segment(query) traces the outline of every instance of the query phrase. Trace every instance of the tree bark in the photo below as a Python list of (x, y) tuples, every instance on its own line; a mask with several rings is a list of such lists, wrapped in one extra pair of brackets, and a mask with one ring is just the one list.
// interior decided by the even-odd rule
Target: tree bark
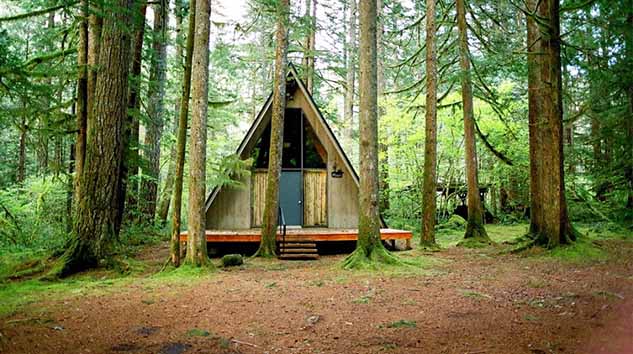
[[(539, 187), (543, 184), (541, 180), (543, 166), (542, 165), (542, 144), (540, 140), (540, 118), (539, 114), (542, 103), (538, 70), (541, 47), (540, 34), (537, 22), (533, 16), (526, 16), (527, 32), (527, 46), (528, 54), (527, 58), (528, 66), (528, 112), (529, 134), (530, 178), (530, 234), (540, 237), (541, 233), (540, 227), (543, 223), (543, 217), (541, 191)], [(536, 0), (528, 0), (527, 5), (529, 11), (536, 11)], [(543, 243), (544, 239), (538, 242)]]
[[(172, 143), (170, 149), (168, 171), (166, 176), (161, 198), (157, 210), (157, 216), (160, 224), (164, 224), (167, 219), (173, 193), (174, 180), (176, 165), (176, 155), (177, 143)], [(179, 68), (183, 66), (183, 52), (182, 17), (182, 0), (175, 0), (176, 37), (176, 51), (175, 55), (177, 64)], [(176, 137), (178, 133), (178, 123), (181, 103), (180, 100), (176, 100), (174, 111), (176, 115), (173, 124), (173, 133)]]
[(480, 198), (478, 178), (477, 149), (476, 151), (473, 105), (473, 100), (468, 43), (468, 39), (464, 0), (457, 0), (456, 6), (457, 10), (457, 19), (459, 35), (459, 46), (461, 75), (462, 97), (464, 124), (464, 140), (467, 183), (467, 195), (468, 217), (466, 230), (464, 238), (478, 238), (489, 239), (483, 224), (483, 210)]
[[(379, 125), (384, 115), (383, 103), (385, 88), (385, 76), (384, 63), (385, 59), (383, 37), (384, 28), (383, 9), (383, 0), (377, 0), (377, 18), (378, 18), (376, 39), (377, 45), (377, 92), (379, 104), (378, 105), (378, 119)], [(379, 139), (379, 170), (380, 204), (380, 210), (384, 212), (389, 209), (389, 147), (386, 141), (386, 136)], [(386, 132), (387, 126), (381, 131)]]
[(191, 84), (191, 78), (192, 56), (195, 32), (196, 0), (190, 0), (190, 11), (185, 53), (184, 70), (180, 107), (178, 121), (178, 128), (176, 145), (174, 187), (173, 196), (172, 219), (171, 239), (170, 244), (171, 261), (176, 268), (180, 265), (180, 237), (183, 182), (184, 172), (185, 152), (187, 136), (187, 119), (189, 108), (189, 100)]
[[(568, 217), (565, 195), (563, 145), (562, 80), (561, 78), (559, 0), (540, 0), (536, 5), (536, 14), (539, 18), (539, 26), (535, 24), (536, 20), (528, 16), (528, 38), (534, 38), (536, 30), (539, 31), (535, 43), (539, 51), (537, 55), (532, 55), (534, 61), (528, 67), (528, 76), (534, 84), (533, 90), (529, 90), (529, 94), (535, 94), (537, 99), (529, 99), (530, 118), (533, 114), (537, 120), (534, 129), (540, 148), (535, 149), (535, 156), (531, 156), (531, 169), (535, 167), (534, 163), (540, 162), (541, 166), (537, 171), (538, 179), (531, 187), (531, 191), (540, 191), (539, 199), (540, 211), (530, 221), (530, 231), (537, 243), (553, 247), (573, 241), (576, 236)], [(535, 139), (531, 139), (530, 145), (535, 144)], [(531, 207), (537, 201), (531, 200)], [(532, 10), (535, 2), (531, 2)], [(542, 20), (547, 25), (541, 25)], [(535, 212), (531, 208), (531, 214)]]
[(276, 236), (278, 223), (279, 193), (279, 179), (281, 174), (285, 108), (287, 59), (288, 35), (288, 18), (290, 9), (289, 0), (280, 0), (277, 5), (277, 16), (275, 66), (271, 124), (271, 132), (267, 183), (260, 245), (256, 255), (264, 257), (270, 257), (275, 255)]
[(125, 180), (126, 186), (131, 186), (131, 188), (125, 188), (126, 208), (130, 217), (136, 209), (138, 199), (138, 182), (137, 178), (139, 173), (139, 129), (140, 127), (139, 118), (141, 114), (140, 109), (140, 98), (142, 74), (142, 56), (145, 32), (145, 18), (147, 3), (145, 0), (141, 0), (140, 17), (135, 33), (131, 72), (130, 71), (131, 83), (128, 99), (127, 134), (127, 150), (126, 163), (127, 175)]
[(356, 36), (356, 11), (356, 0), (349, 0), (349, 13), (347, 33), (347, 42), (346, 55), (347, 59), (346, 68), (346, 79), (344, 103), (344, 121), (347, 126), (346, 136), (351, 145), (354, 140), (354, 107), (356, 72), (356, 57), (357, 49), (356, 45), (357, 41)]
[(357, 248), (361, 248), (368, 257), (376, 248), (382, 246), (380, 235), (380, 218), (378, 206), (378, 196), (379, 192), (378, 179), (377, 108), (377, 72), (376, 39), (377, 26), (376, 15), (377, 9), (376, 0), (361, 1), (359, 14), (360, 20), (360, 43), (359, 58), (360, 78), (359, 82), (360, 98), (359, 130), (360, 136), (360, 177), (359, 200), (359, 231)]
[(305, 82), (308, 92), (313, 93), (315, 69), (315, 42), (317, 26), (317, 20), (316, 16), (317, 8), (317, 0), (306, 0), (306, 6), (305, 17), (309, 17), (310, 22), (309, 26), (309, 30), (306, 36), (305, 43), (305, 50), (303, 60), (303, 64), (305, 72)]
[(115, 238), (115, 223), (118, 201), (118, 186), (123, 154), (123, 126), (126, 118), (127, 102), (129, 55), (130, 42), (128, 35), (130, 0), (117, 0), (115, 6), (104, 9), (104, 18), (102, 40), (103, 46), (97, 63), (101, 74), (97, 76), (91, 115), (94, 119), (88, 130), (84, 171), (80, 178), (81, 186), (77, 201), (75, 220), (71, 239), (63, 256), (61, 266), (56, 270), (58, 275), (65, 276), (87, 268), (97, 266), (100, 260), (110, 254), (112, 242)]
[(360, 136), (360, 172), (358, 236), (355, 251), (345, 259), (343, 266), (348, 269), (358, 267), (365, 263), (395, 263), (399, 260), (389, 253), (382, 244), (380, 232), (379, 195), (377, 107), (377, 52), (376, 43), (377, 21), (377, 7), (376, 0), (362, 0), (359, 8), (360, 30), (360, 45), (359, 56), (360, 78), (359, 83), (360, 101), (359, 128)]
[(21, 120), (20, 127), (19, 131), (20, 131), (18, 151), (18, 164), (17, 169), (16, 182), (19, 184), (23, 183), (26, 177), (26, 144), (28, 127), (27, 126), (27, 120), (25, 114), (24, 114)]
[(151, 57), (150, 74), (148, 92), (148, 122), (145, 135), (143, 151), (147, 161), (147, 171), (143, 171), (144, 177), (141, 184), (141, 210), (142, 219), (147, 222), (152, 222), (155, 216), (160, 172), (160, 144), (164, 122), (164, 99), (165, 93), (166, 71), (167, 23), (168, 18), (167, 13), (169, 5), (169, 0), (161, 0), (154, 6), (154, 20), (152, 36), (152, 46), (153, 52)]
[[(626, 140), (626, 152), (625, 159), (627, 165), (625, 174), (626, 174), (628, 185), (628, 193), (626, 207), (629, 209), (633, 209), (633, 79), (629, 78), (628, 88), (626, 87), (628, 99), (628, 117), (625, 118)], [(628, 30), (625, 34), (626, 60), (630, 66), (633, 62), (633, 31), (630, 29), (633, 28), (633, 1), (629, 0), (627, 5), (628, 11), (627, 18)], [(633, 216), (630, 212), (629, 214), (629, 222)]]
[[(49, 128), (50, 112), (43, 112), (38, 118), (36, 134), (37, 142), (36, 148), (37, 162), (37, 174), (44, 177), (49, 171), (49, 143), (50, 137)], [(48, 13), (47, 26), (47, 30), (52, 32), (54, 28), (55, 11)], [(45, 99), (46, 105), (49, 110), (52, 106), (51, 97), (47, 92), (47, 96)], [(44, 82), (46, 86), (52, 86), (52, 78), (47, 78)], [(49, 51), (53, 53), (56, 49), (52, 43), (47, 46)]]
[[(60, 132), (56, 132), (54, 139), (54, 155), (53, 170), (55, 177), (59, 177), (59, 176), (64, 170), (64, 136)], [(65, 78), (59, 77), (58, 82), (57, 97), (56, 97), (58, 104), (62, 103), (64, 95)], [(64, 36), (61, 42), (61, 51), (64, 52), (66, 45), (66, 36)], [(66, 17), (65, 13), (62, 18), (62, 26), (65, 27), (66, 25)]]
[[(135, 178), (138, 174), (138, 118), (140, 114), (140, 87), (142, 63), (142, 53), (144, 38), (145, 19), (147, 4), (147, 0), (138, 0), (134, 10), (134, 33), (132, 59), (132, 65), (130, 73), (130, 79), (131, 83), (128, 94), (127, 103), (128, 110), (126, 120), (124, 127), (124, 137), (123, 141), (124, 151), (124, 156), (121, 171), (118, 200), (119, 204), (115, 229), (117, 234), (119, 233), (125, 212), (126, 200), (130, 201), (129, 195), (132, 195), (131, 199), (136, 201), (136, 184), (133, 184), (132, 193), (127, 193), (130, 177), (128, 176), (135, 176), (131, 179), (135, 182)], [(135, 204), (130, 204), (127, 209), (131, 209)]]
[(437, 161), (437, 61), (435, 47), (435, 37), (436, 29), (435, 25), (436, 9), (436, 4), (435, 0), (426, 0), (426, 84), (427, 88), (426, 99), (425, 128), (424, 174), (423, 186), (422, 217), (421, 237), (420, 244), (423, 246), (436, 246), (435, 234), (436, 210), (436, 197)]
[(206, 169), (207, 110), (208, 106), (209, 48), (210, 20), (210, 0), (197, 0), (196, 4), (195, 23), (196, 27), (195, 32), (192, 62), (192, 80), (191, 85), (192, 95), (191, 144), (189, 168), (190, 172), (189, 178), (188, 233), (188, 248), (186, 258), (187, 263), (196, 266), (209, 265), (207, 254), (205, 227)]
[(88, 0), (82, 0), (79, 6), (80, 10), (79, 35), (77, 57), (78, 74), (77, 81), (76, 118), (78, 131), (75, 146), (75, 190), (78, 190), (79, 184), (79, 179), (83, 170), (86, 145), (87, 126), (88, 116), (88, 90), (87, 86), (88, 74), (87, 68), (88, 46)]
[(96, 2), (87, 1), (94, 8), (90, 9), (90, 14), (88, 17), (88, 42), (87, 63), (88, 67), (87, 80), (87, 95), (88, 127), (91, 122), (90, 118), (93, 111), (94, 97), (97, 77), (100, 70), (98, 64), (102, 39), (101, 40), (103, 21), (102, 12), (108, 9), (100, 9), (98, 4)]

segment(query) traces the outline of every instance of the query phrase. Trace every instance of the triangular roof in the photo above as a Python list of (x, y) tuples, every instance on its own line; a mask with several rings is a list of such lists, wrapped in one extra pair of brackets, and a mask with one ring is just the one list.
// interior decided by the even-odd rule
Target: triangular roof
[[(332, 141), (337, 152), (342, 158), (348, 170), (351, 171), (351, 176), (357, 187), (359, 187), (359, 177), (337, 139), (315, 102), (312, 96), (307, 90), (294, 65), (291, 62), (288, 66), (288, 72), (287, 77), (292, 77), (297, 84), (298, 88), (305, 96), (310, 106), (314, 111), (316, 115), (318, 123), (323, 126), (328, 138)], [(260, 138), (254, 134), (265, 121), (265, 115), (272, 105), (272, 93), (271, 93), (237, 149), (236, 154), (240, 157), (252, 140)], [(218, 185), (210, 193), (206, 200), (205, 207), (207, 211), (222, 188)]]

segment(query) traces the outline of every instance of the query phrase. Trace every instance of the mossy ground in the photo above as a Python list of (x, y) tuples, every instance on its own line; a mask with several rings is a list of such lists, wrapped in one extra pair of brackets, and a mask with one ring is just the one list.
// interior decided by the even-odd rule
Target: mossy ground
[[(38, 303), (45, 299), (60, 299), (78, 295), (108, 293), (120, 291), (132, 283), (153, 287), (165, 284), (187, 286), (210, 279), (218, 273), (209, 268), (205, 268), (182, 266), (176, 269), (169, 267), (159, 272), (164, 260), (162, 259), (150, 265), (147, 260), (122, 256), (117, 263), (118, 267), (89, 271), (63, 280), (43, 281), (38, 278), (49, 264), (50, 252), (38, 250), (12, 250), (8, 252), (4, 251), (0, 256), (0, 315), (5, 315), (31, 303)], [(380, 257), (388, 255), (387, 262), (359, 262), (354, 272), (341, 272), (341, 262), (325, 258), (317, 263), (299, 261), (295, 262), (280, 261), (276, 259), (246, 258), (244, 264), (222, 271), (237, 272), (248, 271), (281, 272), (303, 267), (309, 263), (312, 268), (320, 264), (332, 269), (333, 274), (339, 274), (334, 278), (346, 281), (360, 277), (386, 276), (391, 277), (405, 277), (431, 273), (440, 269), (449, 261), (442, 256), (443, 252), (455, 246), (462, 240), (464, 230), (442, 229), (437, 231), (437, 241), (443, 250), (431, 253), (417, 246), (416, 239), (412, 243), (415, 249), (391, 254), (386, 251), (375, 256)], [(538, 247), (522, 253), (522, 256), (535, 261), (559, 261), (569, 263), (603, 262), (609, 259), (612, 250), (602, 243), (606, 240), (614, 240), (620, 242), (633, 242), (633, 233), (629, 230), (610, 224), (576, 224), (582, 236), (573, 244), (550, 250)], [(486, 225), (489, 236), (498, 245), (490, 249), (495, 253), (503, 253), (513, 246), (508, 244), (526, 234), (528, 229), (527, 223), (513, 225)], [(219, 265), (219, 259), (214, 259), (210, 262)]]

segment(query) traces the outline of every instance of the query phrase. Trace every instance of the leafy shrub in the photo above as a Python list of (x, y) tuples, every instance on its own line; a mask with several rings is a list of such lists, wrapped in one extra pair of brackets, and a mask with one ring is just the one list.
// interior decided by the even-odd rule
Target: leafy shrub
[(66, 181), (51, 176), (42, 178), (29, 178), (21, 185), (15, 185), (0, 191), (0, 250), (29, 248), (34, 249), (53, 249), (61, 247), (66, 239), (67, 195)]

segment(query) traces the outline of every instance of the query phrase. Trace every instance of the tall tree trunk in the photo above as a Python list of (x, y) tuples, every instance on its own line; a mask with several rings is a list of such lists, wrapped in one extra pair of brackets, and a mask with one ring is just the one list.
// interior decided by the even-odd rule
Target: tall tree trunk
[(349, 15), (347, 27), (347, 43), (346, 54), (347, 58), (346, 69), (346, 80), (344, 106), (344, 121), (347, 126), (346, 136), (350, 144), (354, 141), (354, 107), (356, 72), (356, 55), (357, 51), (356, 28), (357, 25), (356, 20), (356, 0), (349, 0)]
[(139, 16), (133, 42), (132, 65), (130, 74), (131, 82), (128, 98), (128, 111), (126, 132), (127, 138), (127, 150), (125, 166), (127, 171), (125, 180), (126, 186), (125, 191), (125, 207), (130, 218), (136, 210), (138, 193), (139, 155), (139, 131), (140, 127), (139, 118), (141, 114), (140, 109), (140, 98), (142, 75), (142, 59), (145, 31), (145, 19), (147, 4), (146, 0), (138, 0), (141, 2), (138, 16)]
[[(131, 180), (135, 182), (135, 178), (138, 173), (138, 138), (136, 135), (136, 141), (132, 140), (134, 136), (134, 129), (138, 127), (138, 117), (140, 114), (140, 89), (142, 58), (142, 51), (144, 39), (145, 18), (147, 5), (147, 0), (138, 0), (134, 7), (134, 33), (132, 57), (132, 65), (130, 73), (130, 79), (131, 83), (128, 94), (127, 103), (127, 117), (124, 126), (123, 142), (124, 152), (118, 194), (118, 210), (115, 227), (116, 235), (120, 230), (125, 212), (126, 202), (128, 195), (127, 190), (129, 184), (130, 176), (134, 176)], [(135, 188), (131, 188), (134, 190), (130, 194), (135, 195)]]
[[(542, 101), (538, 71), (541, 48), (540, 34), (538, 24), (533, 16), (527, 16), (526, 20), (527, 28), (527, 44), (528, 54), (527, 58), (528, 66), (528, 111), (529, 133), (530, 179), (530, 234), (538, 237), (542, 236), (540, 228), (543, 223), (542, 194), (540, 187), (543, 183), (541, 179), (543, 166), (542, 155), (542, 144), (540, 140), (540, 117), (539, 117)], [(527, 4), (529, 11), (535, 11), (536, 0), (528, 0)], [(546, 243), (546, 239), (538, 241), (540, 243)]]
[(280, 0), (277, 5), (277, 17), (276, 42), (274, 83), (272, 109), (270, 146), (266, 193), (260, 245), (256, 255), (264, 257), (275, 256), (276, 232), (278, 222), (279, 194), (279, 179), (281, 174), (285, 108), (287, 60), (288, 34), (288, 18), (290, 9), (289, 0)]
[(472, 86), (471, 79), (466, 17), (465, 12), (465, 0), (457, 0), (457, 19), (459, 35), (459, 44), (462, 96), (464, 123), (464, 138), (467, 184), (467, 195), (468, 217), (465, 238), (478, 238), (489, 239), (483, 224), (483, 210), (479, 192), (478, 173), (477, 154), (475, 138)]
[[(628, 103), (628, 117), (625, 118), (626, 140), (626, 150), (625, 161), (627, 161), (626, 173), (628, 184), (628, 194), (626, 206), (629, 209), (633, 209), (633, 80), (629, 75), (629, 81), (627, 89)], [(633, 28), (633, 1), (629, 0), (627, 5), (628, 10), (627, 19), (628, 29), (625, 35), (626, 57), (629, 67), (633, 64), (633, 31), (630, 29)], [(633, 215), (629, 214), (631, 218)]]
[[(171, 241), (170, 252), (173, 265), (177, 267), (180, 265), (180, 237), (182, 197), (185, 155), (187, 135), (187, 119), (189, 108), (189, 100), (191, 84), (192, 66), (192, 55), (194, 43), (196, 10), (196, 0), (190, 0), (190, 9), (188, 29), (186, 40), (185, 58), (184, 65), (184, 73), (178, 121), (178, 128), (176, 145), (174, 187), (173, 196), (172, 218)], [(181, 1), (177, 0), (177, 5)]]
[(20, 184), (23, 183), (26, 177), (26, 143), (28, 127), (27, 124), (26, 113), (24, 113), (21, 120), (20, 127), (19, 132), (20, 130), (18, 153), (18, 164), (17, 169), (16, 182)]
[(592, 167), (593, 172), (595, 173), (599, 171), (599, 167), (601, 163), (602, 157), (601, 134), (600, 135), (601, 125), (599, 119), (592, 109), (590, 112), (591, 117), (590, 120), (590, 134), (592, 146), (592, 156), (593, 160)]
[(314, 94), (315, 63), (316, 61), (316, 42), (317, 20), (317, 12), (318, 0), (312, 0), (313, 3), (312, 6), (311, 29), (310, 34), (310, 42), (308, 62), (307, 88), (310, 93)]
[(109, 255), (111, 245), (115, 237), (115, 221), (118, 203), (118, 186), (123, 154), (122, 137), (127, 108), (129, 53), (130, 43), (128, 33), (130, 0), (117, 0), (114, 7), (105, 8), (102, 39), (103, 46), (97, 63), (100, 71), (96, 81), (91, 115), (94, 119), (88, 130), (84, 170), (80, 178), (81, 186), (77, 201), (75, 220), (72, 236), (62, 260), (61, 268), (56, 269), (58, 275), (64, 276), (91, 267), (97, 266), (99, 261)]
[[(574, 151), (573, 152), (574, 146), (574, 122), (568, 122), (564, 127), (564, 144), (567, 151), (566, 155), (573, 155)], [(576, 169), (576, 164), (573, 158), (569, 158), (567, 162), (567, 174), (571, 176), (575, 175)], [(574, 183), (572, 177), (572, 189)]]
[[(378, 105), (378, 120), (380, 124), (385, 113), (382, 100), (384, 99), (385, 85), (385, 76), (384, 63), (385, 59), (383, 37), (384, 28), (383, 9), (383, 0), (377, 0), (377, 19), (378, 17), (377, 30), (377, 92), (379, 104)], [(389, 207), (389, 151), (386, 136), (379, 138), (379, 172), (380, 201), (379, 206), (381, 211), (386, 211)], [(387, 127), (381, 131), (386, 132)]]
[(380, 218), (378, 206), (378, 196), (379, 192), (378, 179), (377, 108), (377, 57), (376, 42), (377, 22), (376, 18), (377, 10), (376, 0), (361, 1), (359, 8), (360, 28), (359, 63), (360, 73), (359, 88), (360, 94), (359, 119), (360, 149), (359, 223), (359, 232), (357, 248), (362, 248), (366, 255), (370, 256), (374, 249), (382, 244), (380, 237)]
[[(45, 175), (50, 171), (49, 166), (49, 145), (50, 135), (49, 130), (50, 112), (43, 112), (40, 116), (37, 124), (38, 128), (36, 132), (37, 142), (36, 150), (38, 163), (37, 174), (43, 176)], [(49, 32), (53, 32), (55, 25), (54, 23), (55, 19), (55, 11), (48, 13), (47, 25), (47, 29)], [(47, 93), (46, 102), (46, 106), (49, 110), (52, 106), (51, 94)], [(51, 87), (53, 82), (51, 77), (44, 80), (46, 86)], [(47, 47), (50, 52), (54, 52), (56, 49), (53, 43), (50, 43)]]
[(436, 210), (437, 148), (437, 61), (435, 47), (435, 38), (436, 28), (435, 24), (436, 10), (436, 4), (435, 0), (426, 0), (426, 84), (427, 88), (426, 99), (425, 128), (424, 174), (423, 189), (421, 238), (420, 244), (424, 246), (436, 247), (435, 232)]
[[(173, 192), (174, 179), (176, 166), (176, 148), (177, 143), (172, 143), (170, 149), (168, 171), (166, 176), (161, 198), (157, 210), (157, 216), (160, 223), (163, 224), (166, 222)], [(183, 44), (182, 23), (182, 0), (175, 0), (176, 35), (176, 52), (175, 54), (177, 66), (180, 68), (183, 64), (183, 54), (184, 48)], [(181, 103), (180, 100), (176, 100), (175, 107), (174, 106), (175, 117), (173, 125), (173, 133), (176, 137), (178, 133), (178, 121)]]
[(306, 6), (305, 17), (310, 19), (309, 30), (305, 39), (305, 50), (303, 58), (303, 65), (305, 73), (305, 81), (307, 90), (311, 93), (313, 92), (315, 69), (315, 42), (317, 26), (317, 20), (316, 16), (317, 8), (317, 0), (306, 0)]
[(142, 180), (141, 189), (141, 214), (146, 222), (150, 222), (154, 219), (157, 201), (160, 170), (160, 144), (164, 122), (164, 102), (166, 74), (167, 18), (167, 13), (169, 4), (169, 0), (161, 0), (154, 6), (154, 21), (152, 37), (152, 55), (148, 93), (149, 102), (147, 111), (149, 120), (146, 131), (143, 151), (147, 161), (147, 170), (142, 173), (147, 176)]
[(88, 60), (88, 13), (89, 9), (88, 0), (82, 0), (79, 5), (80, 11), (79, 15), (80, 19), (79, 26), (79, 36), (77, 52), (77, 65), (78, 67), (76, 108), (77, 134), (75, 146), (75, 190), (78, 191), (79, 184), (79, 180), (83, 170), (86, 145), (87, 126), (88, 116), (88, 90), (87, 86), (88, 74), (87, 66)]
[[(304, 51), (302, 59), (302, 64), (304, 71), (304, 81), (307, 85), (309, 74), (308, 72), (311, 43), (310, 42), (312, 38), (311, 35), (312, 29), (310, 25), (306, 34), (304, 47)], [(306, 0), (305, 3), (306, 9), (305, 7), (304, 19), (312, 23), (311, 17), (312, 0)]]
[(377, 22), (376, 18), (377, 10), (376, 0), (362, 0), (359, 8), (360, 30), (360, 46), (359, 55), (360, 77), (359, 83), (360, 101), (359, 128), (360, 136), (360, 172), (358, 236), (355, 251), (344, 260), (344, 267), (349, 268), (358, 267), (367, 262), (392, 263), (398, 262), (398, 259), (391, 255), (383, 246), (380, 233), (379, 195), (377, 107), (377, 57), (376, 38)]
[(188, 219), (189, 228), (188, 237), (188, 250), (186, 258), (186, 262), (192, 265), (199, 266), (208, 264), (205, 228), (205, 211), (206, 187), (205, 183), (206, 167), (207, 112), (208, 104), (209, 52), (210, 17), (210, 0), (197, 0), (196, 5), (195, 34), (193, 52), (191, 90), (192, 88), (192, 111), (190, 163)]
[[(569, 221), (565, 196), (563, 146), (562, 101), (562, 89), (560, 47), (559, 0), (541, 0), (537, 3), (536, 14), (540, 20), (537, 28), (533, 18), (528, 17), (528, 28), (535, 27), (531, 31), (538, 30), (538, 36), (535, 41), (539, 50), (537, 60), (528, 67), (528, 76), (533, 80), (538, 100), (529, 100), (530, 106), (530, 115), (534, 114), (537, 119), (535, 133), (538, 137), (541, 148), (535, 151), (540, 155), (534, 156), (542, 165), (538, 172), (538, 184), (530, 186), (532, 191), (537, 190), (541, 191), (539, 197), (541, 215), (531, 219), (530, 231), (534, 234), (536, 242), (551, 247), (570, 242), (575, 239), (575, 233)], [(542, 25), (540, 21), (545, 21), (546, 25)]]
[(92, 7), (88, 19), (88, 43), (87, 62), (88, 66), (87, 89), (87, 97), (88, 127), (91, 123), (91, 115), (93, 111), (94, 97), (97, 77), (100, 70), (98, 64), (102, 40), (103, 15), (102, 14), (106, 9), (100, 8), (100, 3), (93, 1), (88, 1)]
[[(494, 217), (495, 218), (497, 218), (498, 212), (499, 203), (498, 202), (498, 193), (497, 195), (498, 190), (494, 184), (491, 184), (489, 189), (490, 197), (490, 202), (492, 210), (491, 210)], [(491, 170), (493, 170), (492, 167)]]
[(72, 231), (73, 223), (73, 215), (72, 211), (73, 199), (73, 189), (74, 181), (72, 175), (74, 173), (75, 157), (75, 145), (71, 143), (69, 151), (69, 158), (67, 180), (66, 206), (66, 226), (65, 230), (68, 235)]

